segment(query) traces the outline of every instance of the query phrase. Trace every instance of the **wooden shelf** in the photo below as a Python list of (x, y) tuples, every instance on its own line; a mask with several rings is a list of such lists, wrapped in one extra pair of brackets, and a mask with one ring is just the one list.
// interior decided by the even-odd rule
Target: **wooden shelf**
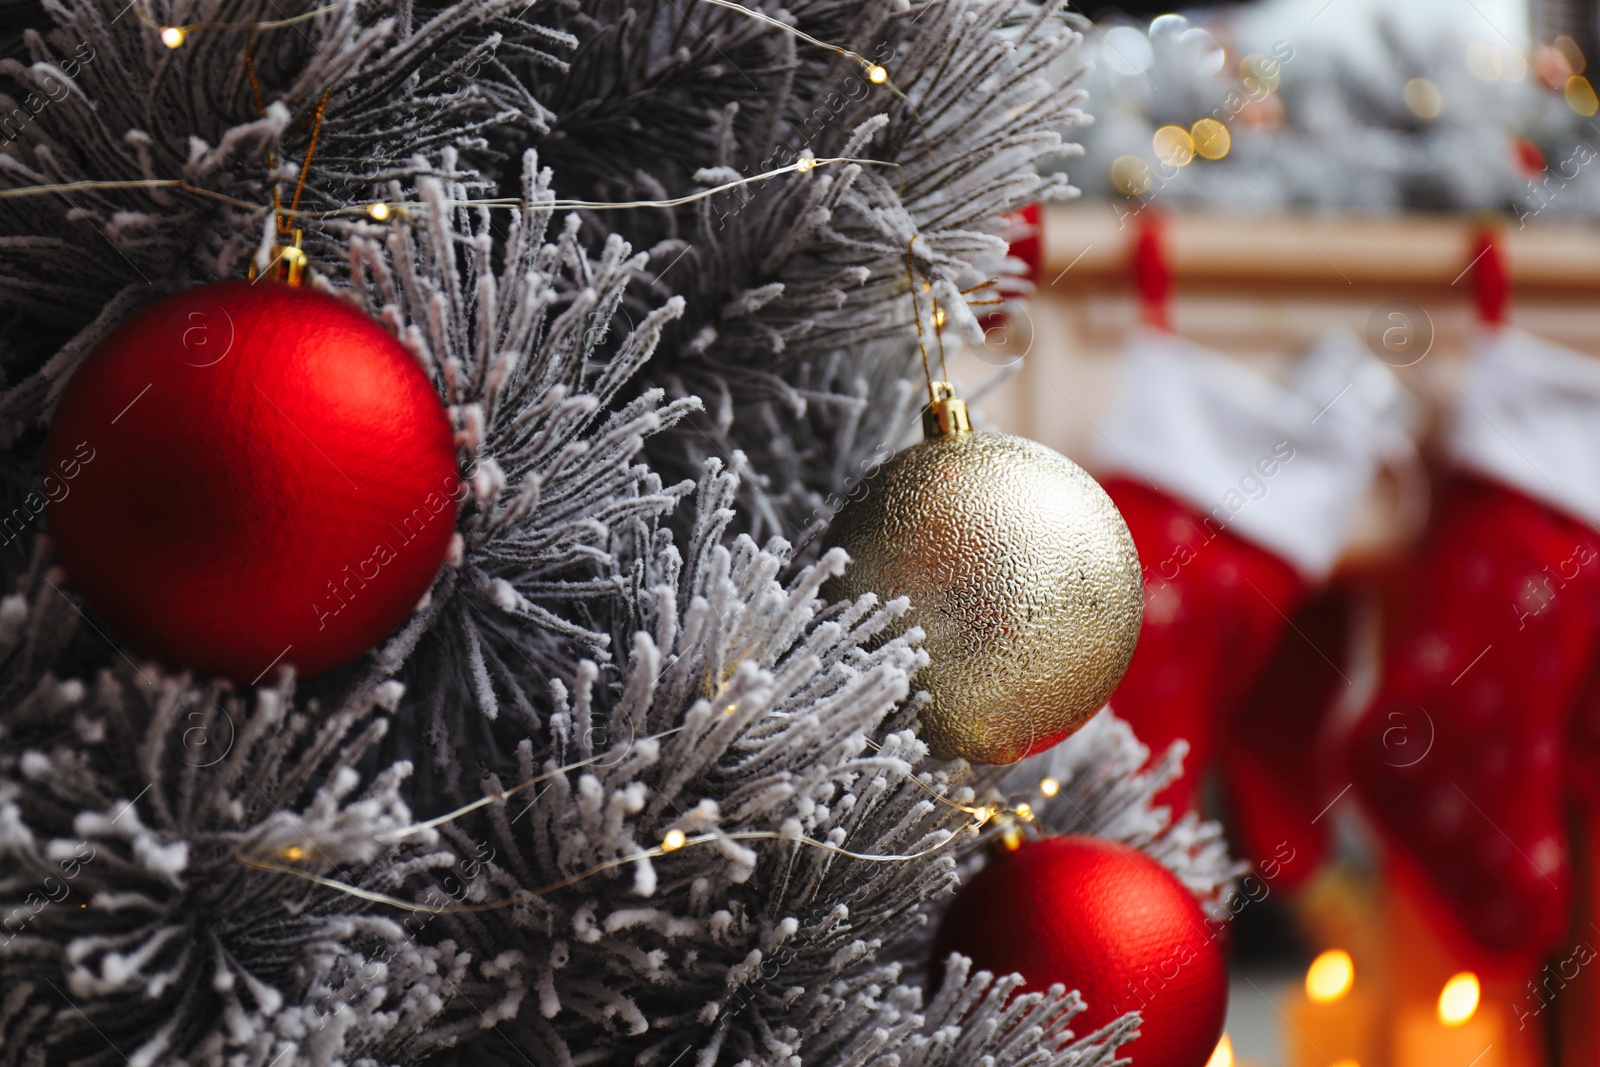
[[(1235, 216), (1169, 210), (1165, 214), (1169, 251), (1180, 294), (1188, 285), (1205, 291), (1216, 288), (1281, 289), (1458, 291), (1465, 300), (1470, 290), (1465, 276), (1479, 219), (1469, 216), (1342, 217), (1276, 214)], [(1041, 288), (1126, 288), (1129, 248), (1135, 229), (1133, 217), (1118, 214), (1138, 205), (1088, 201), (1047, 207), (1044, 220), (1045, 261)], [(1600, 224), (1531, 220), (1523, 230), (1512, 220), (1502, 225), (1504, 253), (1514, 292), (1519, 299), (1569, 299), (1600, 292)]]

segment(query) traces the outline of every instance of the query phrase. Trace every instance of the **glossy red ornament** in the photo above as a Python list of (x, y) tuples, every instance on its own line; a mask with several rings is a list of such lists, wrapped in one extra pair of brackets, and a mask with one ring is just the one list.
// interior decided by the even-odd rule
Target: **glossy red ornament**
[(1027, 979), (1026, 991), (1043, 991), (1055, 982), (1080, 991), (1088, 1007), (1073, 1022), (1073, 1031), (1082, 1036), (1135, 1009), (1142, 1012), (1141, 1036), (1119, 1052), (1137, 1067), (1204, 1067), (1222, 1034), (1228, 994), (1226, 967), (1216, 925), (1208, 922), (1196, 899), (1168, 869), (1138, 849), (1094, 837), (1067, 835), (1029, 842), (990, 861), (959, 893), (943, 918), (935, 942), (935, 971), (953, 950), (971, 958), (976, 967), (1001, 975), (1018, 972)]
[(459, 485), (451, 425), (437, 393), (415, 358), (370, 317), (327, 294), (267, 281), (218, 283), (176, 294), (145, 308), (120, 325), (91, 353), (66, 390), (51, 427), (45, 459), (65, 490), (49, 507), (50, 533), (72, 584), (124, 640), (168, 664), (249, 683), (287, 662), (303, 677), (331, 669), (370, 648), (403, 622), (430, 586), (452, 540)]

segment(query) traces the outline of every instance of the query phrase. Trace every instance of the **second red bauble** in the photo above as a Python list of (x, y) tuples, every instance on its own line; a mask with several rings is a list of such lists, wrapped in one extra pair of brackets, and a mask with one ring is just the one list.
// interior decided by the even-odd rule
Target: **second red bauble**
[(438, 572), (454, 530), (459, 484), (450, 419), (417, 360), (371, 318), (329, 295), (271, 281), (218, 283), (172, 295), (136, 313), (98, 344), (70, 383), (51, 426), (46, 467), (65, 489), (49, 505), (50, 532), (70, 581), (98, 614), (135, 648), (174, 666), (251, 683), (286, 663), (307, 677), (344, 663), (376, 644), (407, 618)]
[(1081, 1037), (1133, 1010), (1142, 1012), (1141, 1036), (1118, 1051), (1136, 1067), (1204, 1067), (1221, 1037), (1227, 1005), (1227, 975), (1223, 952), (1196, 899), (1166, 867), (1136, 848), (1095, 837), (1068, 835), (1030, 842), (989, 862), (958, 894), (941, 922), (933, 952), (936, 972), (953, 950), (971, 958), (976, 968), (1000, 975), (1018, 972), (1028, 981), (1025, 990), (1042, 992), (1058, 982), (1081, 993), (1087, 1006), (1073, 1021), (1073, 1031)]

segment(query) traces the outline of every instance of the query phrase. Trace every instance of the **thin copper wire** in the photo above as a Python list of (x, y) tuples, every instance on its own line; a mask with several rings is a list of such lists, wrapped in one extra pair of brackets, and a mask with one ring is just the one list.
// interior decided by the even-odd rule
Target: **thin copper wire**
[[(522, 198), (489, 198), (446, 202), (451, 206), (521, 208), (537, 207), (558, 210), (614, 210), (644, 208), (668, 208), (686, 205), (737, 188), (793, 173), (808, 173), (820, 167), (840, 163), (894, 167), (901, 170), (900, 164), (887, 161), (850, 157), (836, 157), (818, 158), (807, 156), (794, 163), (752, 176), (735, 180), (689, 194), (662, 200), (645, 200), (621, 202), (599, 202), (565, 199), (529, 201)], [(327, 217), (343, 214), (367, 213), (372, 205), (368, 204), (324, 211), (299, 213), (306, 216)], [(387, 201), (384, 205), (395, 212), (426, 206), (422, 203)]]
[(884, 80), (881, 85), (906, 105), (917, 124), (928, 155), (932, 156), (932, 145), (924, 122), (915, 106), (901, 89), (889, 78), (887, 69), (852, 50), (820, 40), (795, 27), (762, 12), (747, 8), (731, 0), (703, 0), (703, 2), (742, 14), (752, 19), (778, 28), (807, 43), (850, 59), (858, 64), (869, 73), (869, 84), (881, 84), (872, 81), (870, 74), (875, 69), (883, 72)]
[[(412, 834), (446, 823), (487, 805), (505, 800), (533, 786), (565, 773), (584, 768), (606, 757), (610, 753), (601, 753), (580, 761), (560, 767), (522, 782), (499, 793), (486, 796), (447, 813), (386, 834), (379, 835), (374, 839), (382, 843), (392, 843)], [(685, 727), (681, 725), (638, 740), (643, 741), (654, 741), (669, 737), (682, 731)]]
[(7, 189), (0, 189), (0, 199), (16, 198), (85, 189), (173, 188), (249, 210), (264, 210), (262, 205), (241, 200), (216, 191), (192, 185), (181, 179), (141, 179), (108, 181), (86, 180), (55, 184)]
[[(680, 844), (669, 847), (664, 843), (626, 856), (613, 858), (537, 889), (523, 891), (502, 900), (449, 906), (433, 905), (371, 890), (337, 879), (315, 873), (269, 855), (250, 855), (242, 844), (235, 848), (236, 861), (253, 869), (290, 875), (361, 899), (407, 910), (440, 913), (482, 912), (507, 907), (559, 890), (614, 868), (715, 841), (771, 840), (786, 841), (864, 862), (908, 862), (930, 856), (956, 840), (964, 828), (979, 833), (986, 824), (1003, 815), (1021, 813), (992, 805), (977, 807), (959, 804), (931, 788), (913, 773), (908, 780), (939, 803), (974, 820), (965, 827), (953, 829), (947, 839), (910, 854), (859, 853), (828, 842), (771, 831), (712, 832), (685, 838)], [(453, 821), (475, 810), (502, 801), (533, 786), (570, 771), (581, 769), (609, 756), (601, 753), (547, 772), (433, 818), (373, 838), (376, 842), (389, 845), (416, 833)], [(685, 730), (681, 725), (639, 740), (660, 740)], [(868, 738), (865, 744), (881, 753), (882, 746)]]
[[(259, 119), (265, 117), (264, 101), (253, 60), (253, 55), (247, 51), (245, 59), (250, 82)], [(275, 181), (272, 186), (273, 208), (277, 228), (280, 233), (287, 231), (286, 220), (282, 213), (281, 197), (278, 185)], [(267, 154), (267, 170), (270, 175), (275, 167), (275, 154), (269, 146)]]
[(719, 841), (770, 840), (787, 841), (864, 862), (911, 862), (935, 854), (959, 838), (959, 832), (952, 832), (946, 839), (918, 852), (907, 854), (879, 854), (855, 852), (823, 841), (802, 837), (793, 837), (774, 831), (738, 831), (729, 833), (709, 833), (685, 838), (682, 844), (671, 848), (659, 846), (597, 864), (579, 873), (535, 889), (522, 891), (502, 900), (447, 906), (436, 906), (367, 889), (263, 858), (246, 855), (241, 848), (235, 850), (235, 857), (242, 864), (254, 869), (286, 874), (369, 901), (412, 911), (425, 911), (441, 914), (484, 912), (512, 906), (575, 884), (610, 869), (676, 852), (686, 848)]
[[(997, 285), (999, 280), (992, 278), (966, 289), (960, 290), (961, 295), (966, 296)], [(991, 306), (1003, 304), (1007, 300), (1002, 296), (997, 296), (993, 299), (977, 301), (967, 300), (966, 302), (969, 307)]]
[[(316, 151), (325, 109), (331, 90), (324, 91), (315, 110), (307, 153), (302, 164), (289, 210), (292, 215), (297, 211), (312, 160)], [(280, 228), (286, 228), (287, 219), (280, 219)]]
[[(929, 786), (913, 773), (909, 779), (935, 800), (940, 803), (986, 822), (1002, 812), (989, 807), (977, 808), (959, 804)], [(867, 737), (864, 742), (874, 751), (881, 752), (883, 746)]]
[(219, 29), (249, 29), (253, 30), (279, 28), (310, 20), (319, 15), (340, 9), (340, 4), (329, 4), (298, 15), (274, 20), (255, 22), (203, 22), (166, 26), (153, 21), (141, 11), (137, 11), (136, 15), (141, 22), (148, 27), (155, 30), (178, 29), (186, 34), (196, 30)]
[(852, 50), (820, 40), (791, 25), (762, 12), (744, 7), (730, 0), (702, 0), (707, 3), (743, 14), (751, 18), (788, 32), (797, 38), (819, 48), (830, 51), (855, 61), (868, 70), (877, 65), (858, 53)]
[(264, 102), (253, 60), (253, 55), (247, 52), (245, 59), (249, 78), (259, 118), (264, 116)]
[(918, 235), (914, 233), (908, 242), (908, 246), (906, 262), (910, 295), (913, 304), (914, 320), (916, 325), (919, 349), (931, 404), (937, 401), (921, 323), (920, 308), (917, 298), (917, 281), (914, 263), (914, 243)]
[[(701, 200), (735, 188), (794, 173), (804, 173), (829, 164), (850, 163), (899, 167), (897, 163), (849, 157), (810, 159), (807, 165), (793, 164), (679, 197), (657, 201), (601, 202), (561, 199), (531, 201), (521, 198), (501, 198), (445, 201), (445, 206), (519, 209), (582, 210), (608, 210), (630, 208), (675, 207)], [(89, 180), (0, 189), (0, 197), (5, 199), (58, 193), (82, 188), (121, 189), (171, 187), (216, 199), (247, 209), (263, 211), (274, 210), (285, 217), (318, 218), (368, 213), (373, 204), (353, 205), (331, 210), (307, 211), (251, 203), (191, 185), (181, 179), (139, 179), (135, 180)], [(384, 205), (394, 211), (419, 210), (430, 206), (427, 202), (383, 201)]]

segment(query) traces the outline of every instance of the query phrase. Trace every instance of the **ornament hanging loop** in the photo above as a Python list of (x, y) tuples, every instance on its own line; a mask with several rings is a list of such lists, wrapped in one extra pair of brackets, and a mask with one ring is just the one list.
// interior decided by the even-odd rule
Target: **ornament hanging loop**
[(923, 429), (925, 438), (931, 439), (936, 437), (970, 433), (972, 429), (966, 403), (956, 395), (953, 385), (947, 381), (932, 381), (929, 386), (933, 399), (923, 413)]
[(914, 258), (914, 244), (918, 235), (913, 234), (908, 243), (906, 259), (908, 282), (923, 369), (929, 395), (929, 403), (922, 413), (924, 437), (928, 439), (972, 432), (966, 403), (957, 396), (953, 385), (949, 380), (942, 339), (944, 315), (931, 291), (931, 285), (923, 281), (922, 289), (929, 292), (933, 313), (933, 328), (939, 347), (942, 379), (934, 379), (931, 372), (922, 326), (921, 308), (917, 299), (918, 281)]
[[(300, 229), (294, 229), (287, 234), (288, 240), (281, 240), (274, 245), (271, 259), (263, 272), (274, 280), (293, 286), (301, 285), (308, 257), (301, 248), (303, 233)], [(254, 282), (262, 272), (253, 261), (248, 270), (248, 278)]]
[(994, 820), (998, 832), (991, 836), (984, 848), (991, 860), (1001, 859), (1021, 849), (1030, 837), (1023, 819), (1018, 818), (1014, 811), (1009, 809), (998, 814)]
[[(248, 270), (248, 278), (253, 282), (263, 273), (284, 284), (298, 286), (302, 283), (308, 260), (302, 247), (303, 230), (291, 227), (290, 219), (296, 214), (316, 150), (327, 104), (331, 90), (325, 90), (312, 114), (309, 144), (301, 165), (293, 195), (287, 212), (283, 210), (279, 188), (274, 184), (273, 191), (277, 240), (273, 248), (271, 258), (264, 268), (259, 268), (254, 260)], [(259, 117), (265, 115), (264, 103), (252, 56), (248, 51), (244, 58)], [(275, 168), (274, 153), (268, 152), (268, 170)]]

